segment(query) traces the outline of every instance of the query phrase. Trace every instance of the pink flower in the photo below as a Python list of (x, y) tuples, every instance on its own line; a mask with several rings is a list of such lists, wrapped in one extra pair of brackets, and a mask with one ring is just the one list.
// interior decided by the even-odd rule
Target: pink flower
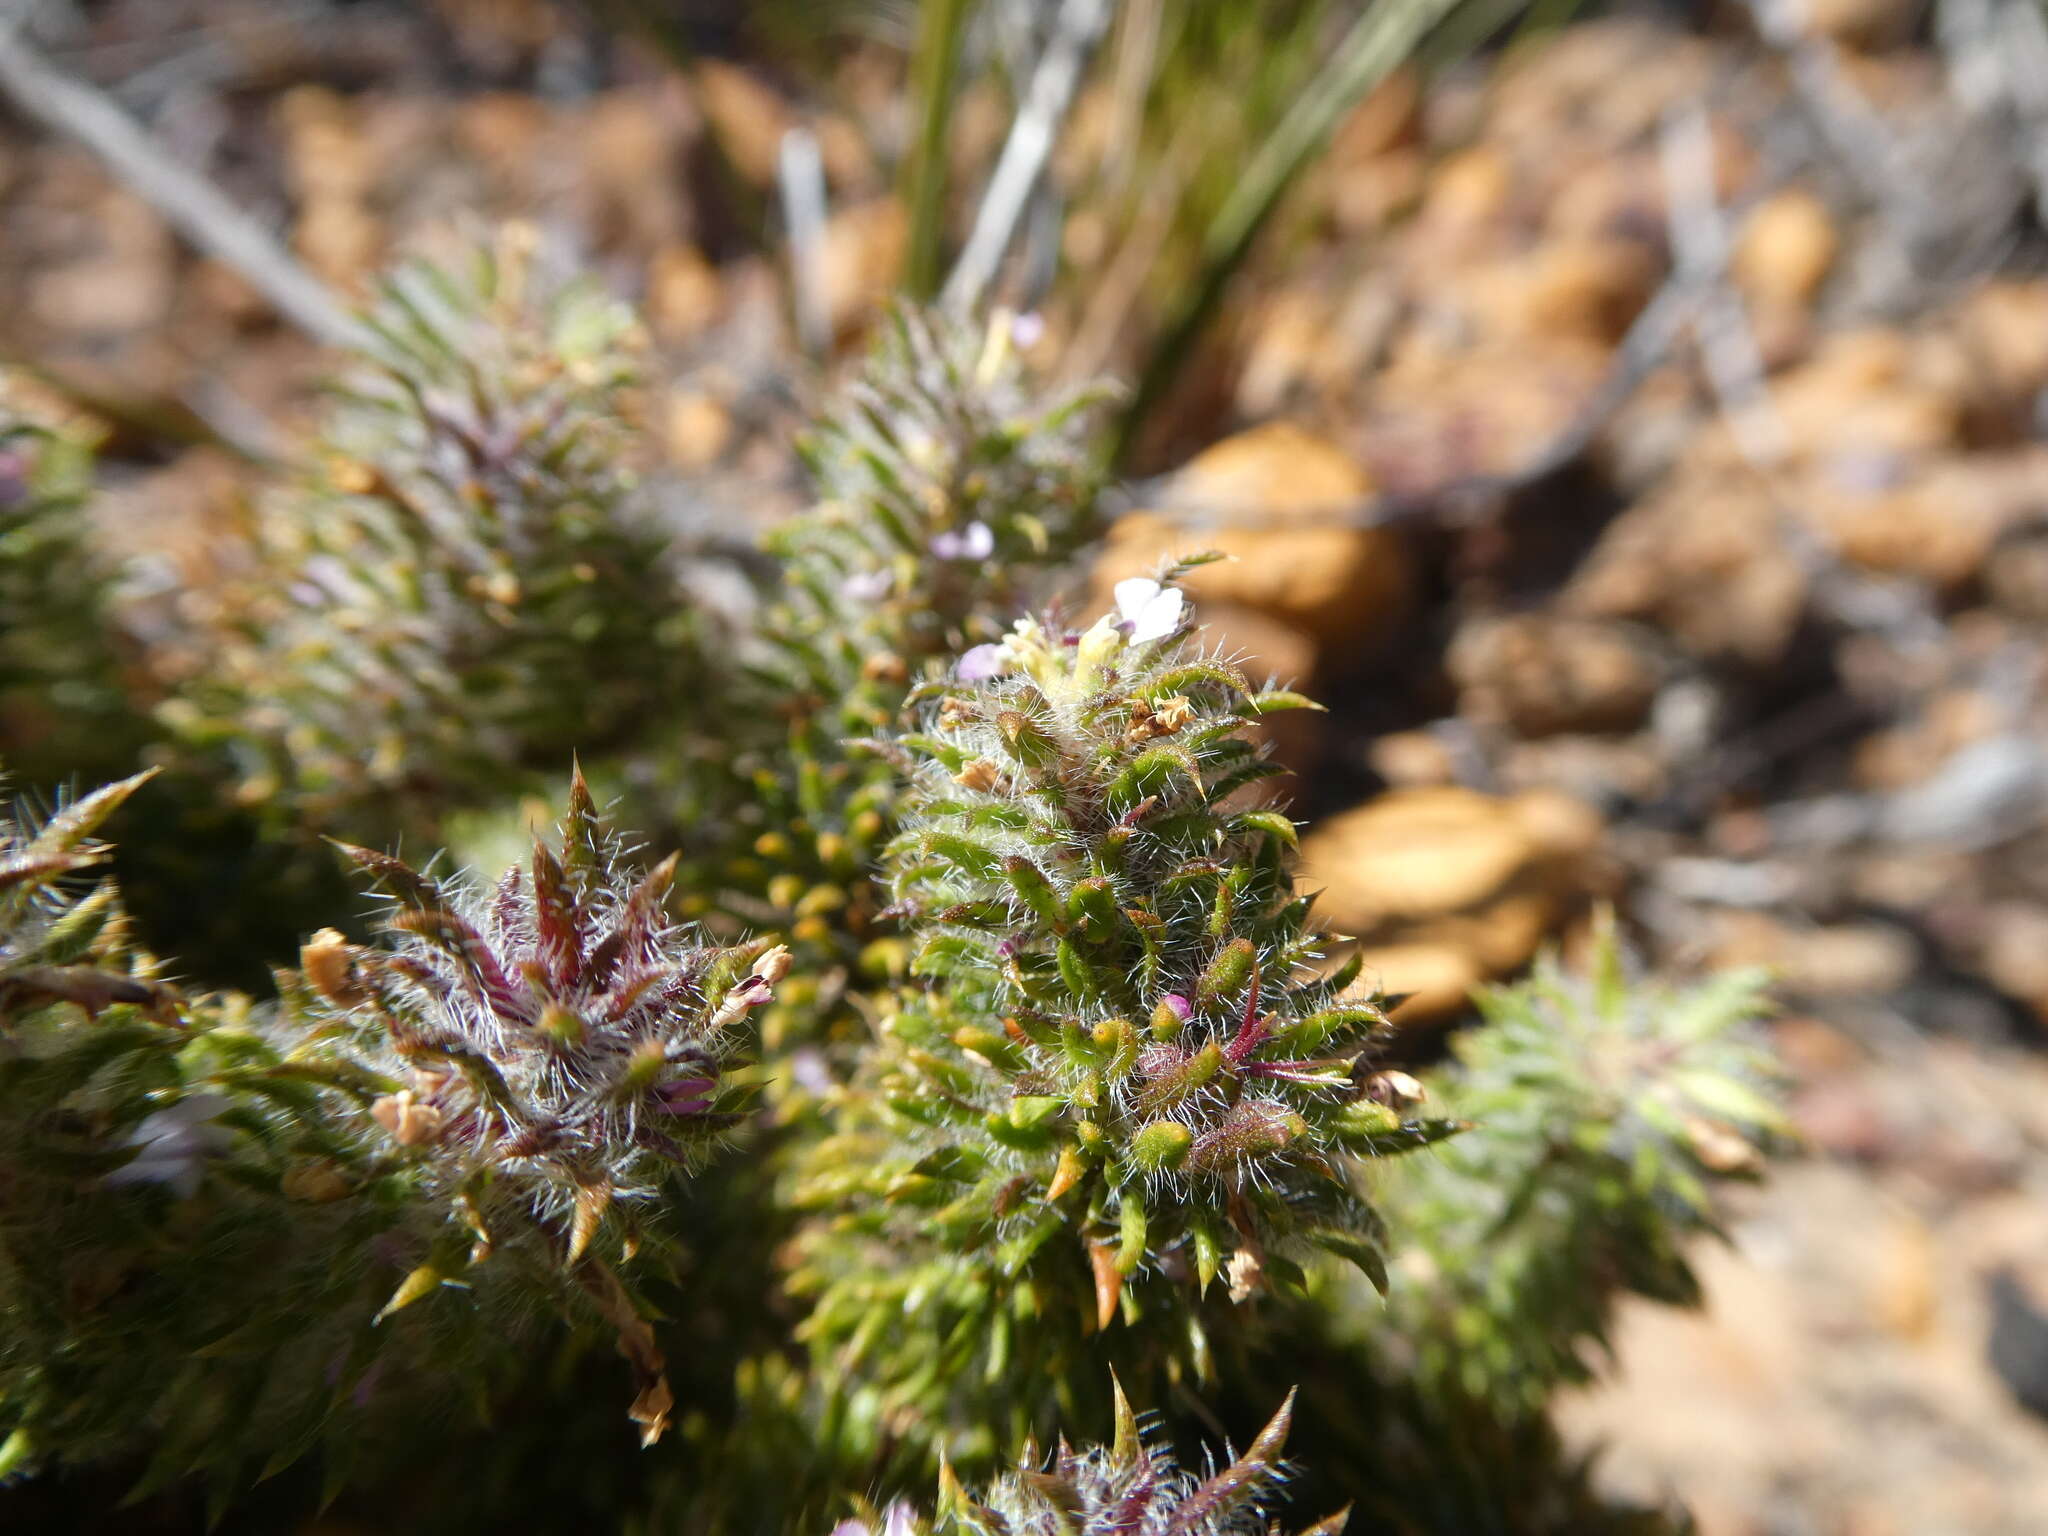
[(1002, 672), (1005, 659), (1002, 646), (998, 644), (982, 644), (971, 648), (960, 657), (955, 668), (956, 677), (962, 681), (974, 682), (987, 680)]
[(994, 553), (995, 543), (992, 530), (983, 522), (975, 521), (958, 530), (945, 530), (933, 536), (929, 546), (932, 553), (940, 559), (956, 560), (965, 559), (979, 560), (986, 559)]

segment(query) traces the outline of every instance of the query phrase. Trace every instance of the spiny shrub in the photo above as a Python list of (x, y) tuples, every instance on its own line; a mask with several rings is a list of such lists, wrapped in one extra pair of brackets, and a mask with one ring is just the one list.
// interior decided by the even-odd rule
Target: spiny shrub
[(685, 806), (684, 825), (721, 833), (701, 872), (719, 904), (744, 921), (778, 927), (822, 963), (844, 963), (857, 943), (876, 937), (867, 873), (894, 829), (895, 779), (888, 763), (848, 748), (849, 741), (899, 729), (908, 694), (967, 648), (998, 636), (1012, 615), (1094, 534), (1095, 477), (1086, 444), (1109, 394), (1098, 386), (1047, 396), (1030, 387), (1014, 357), (1007, 314), (980, 328), (905, 310), (891, 315), (877, 350), (803, 447), (820, 501), (767, 539), (781, 577), (762, 614), (751, 702), (730, 712), (734, 730), (698, 733), (681, 748), (731, 820)]
[(1683, 989), (1632, 972), (1612, 928), (1597, 934), (1586, 972), (1574, 973), (1546, 958), (1528, 982), (1480, 995), (1483, 1025), (1458, 1037), (1455, 1063), (1432, 1087), (1440, 1104), (1477, 1127), (1433, 1156), (1404, 1166), (1384, 1183), (1384, 1197), (1407, 1254), (1394, 1274), (1386, 1338), (1422, 1374), (1477, 1400), (1534, 1408), (1559, 1384), (1589, 1376), (1616, 1296), (1629, 1292), (1673, 1305), (1697, 1305), (1698, 1287), (1684, 1249), (1689, 1237), (1714, 1230), (1713, 1182), (1760, 1173), (1764, 1153), (1787, 1133), (1771, 1052), (1752, 1026), (1765, 1008), (1761, 973), (1731, 972)]
[(529, 872), (514, 865), (490, 891), (436, 882), (391, 856), (346, 846), (348, 855), (390, 891), (393, 948), (357, 948), (326, 930), (304, 950), (304, 975), (344, 1024), (375, 1022), (391, 1075), (410, 1084), (373, 1104), (370, 1111), (398, 1145), (430, 1153), (453, 1197), (480, 1223), (483, 1202), (515, 1193), (538, 1221), (559, 1231), (568, 1263), (578, 1260), (614, 1203), (643, 1204), (657, 1195), (662, 1170), (689, 1170), (735, 1117), (720, 1095), (720, 1064), (732, 1049), (732, 1027), (767, 1000), (789, 968), (789, 951), (757, 942), (728, 949), (704, 942), (665, 914), (676, 858), (636, 876), (624, 865), (625, 848), (602, 823), (580, 772), (572, 783), (559, 851), (536, 839)]
[(1355, 1160), (1427, 1146), (1453, 1127), (1410, 1117), (1411, 1101), (1369, 1063), (1383, 1016), (1369, 997), (1353, 995), (1357, 959), (1332, 966), (1292, 872), (1293, 824), (1239, 794), (1272, 769), (1248, 731), (1257, 716), (1308, 701), (1261, 687), (1193, 643), (1179, 591), (1140, 581), (1120, 592), (1121, 609), (1075, 636), (1030, 619), (923, 691), (924, 728), (890, 744), (910, 779), (885, 871), (911, 946), (913, 983), (888, 1005), (879, 1044), (805, 1163), (796, 1198), (830, 1213), (810, 1235), (793, 1286), (816, 1295), (807, 1337), (836, 1370), (871, 1373), (885, 1402), (916, 1403), (932, 1412), (977, 1382), (1031, 1423), (1039, 1386), (1071, 1379), (1093, 1333), (1133, 1329), (1155, 1356), (1205, 1371), (1211, 1288), (1242, 1302), (1273, 1286), (1299, 1289), (1312, 1253), (1336, 1253), (1384, 1282), (1383, 1227), (1354, 1172)]
[(47, 885), (100, 852), (83, 839), (134, 784), (88, 798), (34, 834), (9, 834), (0, 1037), (0, 1269), (0, 1424), (14, 1459), (74, 1460), (147, 1445), (146, 1487), (201, 1470), (224, 1490), (321, 1445), (341, 1462), (382, 1413), (424, 1412), (445, 1400), (486, 1402), (522, 1369), (513, 1341), (565, 1323), (567, 1341), (615, 1340), (639, 1378), (630, 1412), (650, 1441), (663, 1431), (673, 1402), (645, 1306), (629, 1282), (636, 1252), (667, 1253), (668, 1226), (637, 1221), (674, 1174), (694, 1169), (743, 1096), (718, 1084), (737, 1024), (770, 996), (787, 952), (702, 945), (660, 913), (667, 869), (632, 878), (578, 778), (558, 848), (537, 844), (530, 877), (513, 870), (488, 894), (427, 879), (387, 856), (356, 853), (393, 892), (390, 944), (358, 948), (323, 933), (307, 946), (304, 974), (281, 976), (279, 1002), (181, 995), (150, 978), (147, 959), (123, 952), (112, 890), (58, 903)]
[(420, 261), (396, 270), (363, 320), (371, 339), (337, 388), (304, 472), (264, 507), (257, 575), (230, 604), (235, 620), (210, 674), (169, 707), (169, 721), (190, 740), (230, 751), (245, 798), (298, 821), (382, 835), (431, 825), (440, 808), (499, 796), (529, 771), (600, 746), (688, 696), (690, 624), (669, 559), (668, 539), (635, 495), (630, 403), (639, 333), (630, 311), (589, 284), (550, 282), (534, 269), (530, 237), (515, 230), (451, 270)]
[[(971, 1495), (948, 1471), (942, 1476), (936, 1521), (925, 1522), (905, 1502), (840, 1523), (832, 1536), (1066, 1536), (1070, 1533), (1126, 1533), (1130, 1536), (1280, 1536), (1281, 1527), (1268, 1513), (1287, 1474), (1279, 1458), (1289, 1430), (1293, 1404), (1291, 1395), (1244, 1453), (1198, 1477), (1179, 1468), (1170, 1447), (1144, 1431), (1119, 1387), (1114, 1391), (1115, 1435), (1111, 1445), (1074, 1448), (1064, 1440), (1044, 1459), (1027, 1443), (1013, 1469)], [(1347, 1519), (1341, 1512), (1302, 1530), (1298, 1536), (1338, 1536)]]
[(52, 1004), (69, 1003), (94, 1017), (117, 1003), (162, 1012), (171, 994), (151, 974), (152, 964), (131, 952), (117, 894), (109, 881), (81, 890), (75, 877), (102, 864), (110, 850), (94, 836), (103, 823), (150, 777), (146, 773), (96, 791), (35, 825), (15, 807), (0, 817), (0, 1025), (21, 1020)]
[[(716, 651), (632, 482), (631, 318), (591, 290), (543, 284), (516, 237), (456, 271), (405, 268), (367, 320), (376, 338), (324, 423), (313, 469), (275, 496), (220, 664), (171, 704), (182, 795), (258, 808), (280, 840), (238, 864), (167, 816), (193, 857), (181, 880), (229, 948), (267, 917), (250, 868), (327, 830), (385, 895), (380, 936), (358, 943), (327, 908), (266, 999), (176, 987), (132, 938), (94, 833), (139, 780), (32, 818), (0, 816), (0, 1466), (133, 1465), (144, 1491), (203, 1475), (215, 1503), (317, 1451), (322, 1480), (384, 1526), (442, 1530), (567, 1519), (637, 1530), (804, 1530), (943, 1480), (933, 1530), (1224, 1535), (1269, 1521), (1287, 1412), (1222, 1469), (1183, 1474), (1162, 1448), (1214, 1411), (1235, 1425), (1300, 1385), (1291, 1434), (1320, 1510), (1354, 1498), (1399, 1530), (1636, 1531), (1654, 1527), (1602, 1509), (1543, 1414), (1547, 1392), (1591, 1369), (1620, 1294), (1692, 1300), (1684, 1243), (1711, 1226), (1713, 1179), (1747, 1171), (1778, 1130), (1750, 977), (1674, 991), (1628, 972), (1605, 937), (1585, 978), (1552, 967), (1485, 1000), (1486, 1017), (1424, 1083), (1388, 1066), (1385, 1017), (1296, 884), (1293, 823), (1261, 799), (1260, 717), (1310, 701), (1257, 683), (1199, 641), (1173, 571), (1118, 586), (1116, 612), (1072, 627), (1045, 598), (1094, 529), (1093, 391), (1047, 399), (1015, 368), (1007, 322), (972, 329), (905, 313), (809, 450), (821, 504), (771, 537), (777, 583)], [(464, 813), (506, 828), (535, 774), (583, 748), (612, 780), (660, 792), (684, 856), (648, 866), (606, 826), (579, 772), (563, 820), (488, 882), (381, 851)], [(634, 1378), (628, 1416), (661, 1451), (635, 1463), (607, 1385), (616, 1347)], [(1107, 1449), (1034, 1451), (1055, 1426), (1115, 1418)], [(1156, 1440), (1107, 1387), (1109, 1364), (1163, 1411)], [(861, 1518), (898, 1536), (926, 1524), (888, 1504)], [(723, 1140), (745, 1152), (702, 1174)]]

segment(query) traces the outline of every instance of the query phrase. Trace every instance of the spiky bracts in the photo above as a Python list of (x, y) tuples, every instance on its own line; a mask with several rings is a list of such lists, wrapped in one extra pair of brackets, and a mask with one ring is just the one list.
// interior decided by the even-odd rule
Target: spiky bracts
[(768, 1000), (789, 968), (788, 950), (757, 943), (728, 948), (705, 943), (665, 914), (675, 858), (635, 877), (578, 772), (572, 783), (558, 848), (536, 837), (529, 871), (514, 865), (491, 890), (430, 879), (391, 856), (349, 846), (343, 850), (390, 892), (390, 946), (364, 949), (326, 931), (305, 948), (304, 976), (336, 1012), (337, 1023), (377, 1029), (405, 1086), (374, 1101), (370, 1113), (396, 1143), (430, 1161), (487, 1248), (492, 1239), (482, 1213), (516, 1191), (543, 1224), (558, 1230), (568, 1264), (579, 1260), (614, 1202), (650, 1200), (667, 1173), (690, 1169), (732, 1117), (719, 1075), (741, 1019)]
[[(1122, 593), (1125, 607), (1076, 637), (1030, 620), (925, 691), (926, 728), (894, 744), (912, 778), (886, 869), (913, 948), (913, 977), (882, 1024), (886, 1044), (835, 1111), (840, 1133), (809, 1156), (798, 1198), (842, 1212), (808, 1244), (794, 1283), (818, 1292), (809, 1335), (838, 1366), (870, 1368), (914, 1395), (924, 1377), (1029, 1377), (1081, 1354), (1087, 1333), (1137, 1324), (1132, 1349), (1202, 1369), (1206, 1320), (1196, 1301), (1213, 1286), (1236, 1300), (1303, 1280), (1302, 1262), (1318, 1249), (1342, 1255), (1383, 1279), (1380, 1221), (1351, 1175), (1353, 1158), (1427, 1145), (1451, 1127), (1408, 1117), (1409, 1101), (1366, 1063), (1383, 1017), (1369, 999), (1350, 996), (1356, 963), (1323, 969), (1323, 942), (1292, 882), (1293, 825), (1271, 810), (1241, 807), (1236, 792), (1270, 770), (1246, 729), (1258, 714), (1307, 702), (1260, 687), (1192, 644), (1179, 593), (1142, 582)], [(893, 1283), (920, 1297), (941, 1336), (924, 1348), (876, 1319)]]
[(1433, 1087), (1446, 1106), (1476, 1127), (1431, 1158), (1410, 1160), (1382, 1182), (1383, 1199), (1404, 1260), (1394, 1268), (1386, 1337), (1392, 1357), (1411, 1362), (1421, 1386), (1489, 1403), (1496, 1412), (1537, 1409), (1556, 1383), (1584, 1379), (1604, 1345), (1612, 1303), (1625, 1291), (1677, 1305), (1697, 1304), (1697, 1286), (1683, 1248), (1688, 1237), (1714, 1229), (1713, 1181), (1760, 1172), (1763, 1151), (1785, 1133), (1772, 1054), (1752, 1026), (1766, 1007), (1759, 973), (1729, 972), (1692, 987), (1676, 987), (1636, 974), (1610, 927), (1600, 929), (1584, 974), (1544, 959), (1531, 980), (1481, 996), (1484, 1025), (1458, 1037), (1456, 1063)]
[(804, 448), (821, 500), (767, 540), (783, 578), (761, 621), (760, 701), (747, 716), (782, 728), (755, 741), (725, 731), (691, 749), (723, 752), (744, 793), (725, 796), (737, 814), (709, 875), (741, 917), (791, 930), (799, 943), (841, 960), (847, 940), (872, 936), (867, 872), (894, 829), (894, 774), (886, 763), (846, 747), (849, 740), (898, 731), (909, 691), (968, 647), (996, 638), (1011, 615), (1094, 534), (1097, 472), (1087, 446), (1107, 393), (1097, 386), (1049, 396), (1032, 388), (1013, 353), (1010, 316), (999, 314), (986, 328), (900, 309), (887, 322), (879, 348)]
[(273, 1019), (246, 999), (181, 995), (156, 977), (154, 962), (130, 948), (114, 887), (76, 883), (107, 851), (92, 834), (144, 781), (138, 778), (92, 793), (37, 824), (11, 816), (0, 831), (0, 1242), (0, 1473), (47, 1459), (78, 1461), (144, 1447), (153, 1454), (144, 1482), (157, 1485), (194, 1472), (247, 1475), (302, 1451), (373, 1363), (370, 1319), (395, 1276), (379, 1279), (372, 1246), (402, 1228), (413, 1203), (364, 1156), (345, 1089), (367, 1093), (373, 1080), (342, 1058), (281, 1044)]
[(502, 793), (508, 775), (603, 746), (614, 734), (684, 696), (689, 625), (663, 536), (634, 495), (629, 400), (639, 331), (629, 311), (588, 286), (551, 284), (533, 270), (530, 235), (514, 229), (452, 270), (416, 262), (392, 274), (363, 322), (372, 339), (341, 386), (301, 479), (266, 506), (255, 577), (229, 604), (232, 628), (213, 673), (171, 706), (171, 722), (193, 739), (230, 746), (249, 802), (280, 802), (314, 823), (383, 835), (445, 804)]
[[(841, 1523), (833, 1536), (1086, 1536), (1280, 1536), (1281, 1525), (1269, 1514), (1287, 1477), (1280, 1457), (1291, 1423), (1293, 1399), (1291, 1395), (1242, 1455), (1234, 1455), (1199, 1476), (1179, 1468), (1170, 1446), (1144, 1430), (1120, 1389), (1114, 1390), (1115, 1434), (1111, 1444), (1074, 1448), (1063, 1437), (1044, 1459), (1028, 1443), (1012, 1469), (972, 1494), (948, 1472), (942, 1475), (936, 1520), (926, 1523), (902, 1503)], [(1346, 1525), (1341, 1512), (1304, 1529), (1299, 1536), (1336, 1536)]]
[(110, 849), (94, 837), (101, 826), (151, 775), (144, 774), (94, 792), (37, 823), (13, 808), (0, 815), (0, 1029), (35, 1010), (55, 1004), (72, 1004), (92, 1017), (119, 1003), (167, 1015), (172, 1006), (170, 990), (152, 977), (153, 964), (131, 953), (117, 894), (110, 882), (81, 888), (77, 877), (103, 863)]

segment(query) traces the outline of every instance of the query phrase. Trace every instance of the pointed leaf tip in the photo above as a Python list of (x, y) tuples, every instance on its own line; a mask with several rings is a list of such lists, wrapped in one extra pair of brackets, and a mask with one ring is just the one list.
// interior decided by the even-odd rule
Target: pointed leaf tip
[(1136, 1417), (1113, 1367), (1111, 1372), (1113, 1396), (1114, 1430), (1112, 1457), (1119, 1465), (1136, 1461), (1142, 1453), (1142, 1443)]
[(158, 774), (159, 768), (152, 767), (130, 777), (104, 786), (77, 800), (51, 817), (31, 843), (33, 850), (40, 853), (67, 851), (76, 848), (89, 837), (140, 787)]
[(1292, 1387), (1280, 1407), (1246, 1452), (1244, 1461), (1271, 1464), (1279, 1458), (1291, 1426), (1293, 1409), (1298, 1395), (1298, 1387)]

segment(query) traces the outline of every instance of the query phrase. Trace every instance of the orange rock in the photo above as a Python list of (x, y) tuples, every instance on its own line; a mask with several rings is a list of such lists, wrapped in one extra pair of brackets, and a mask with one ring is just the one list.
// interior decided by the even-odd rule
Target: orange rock
[(1419, 219), (1434, 238), (1455, 243), (1476, 243), (1482, 233), (1506, 217), (1514, 182), (1513, 169), (1497, 150), (1481, 145), (1446, 158), (1429, 181)]
[(714, 396), (701, 391), (679, 390), (670, 396), (665, 426), (669, 458), (676, 467), (687, 472), (701, 471), (717, 462), (732, 443), (734, 426), (730, 410)]
[(1643, 720), (1655, 696), (1659, 675), (1642, 643), (1617, 625), (1546, 613), (1471, 620), (1461, 627), (1447, 652), (1447, 668), (1460, 689), (1460, 712), (1474, 721), (1503, 724), (1528, 737), (1571, 731), (1618, 731), (1632, 729)]
[(1357, 235), (1378, 231), (1417, 204), (1427, 183), (1427, 161), (1419, 150), (1393, 150), (1349, 169), (1329, 188), (1328, 197), (1333, 222), (1342, 234)]
[(1440, 1022), (1462, 1011), (1472, 991), (1486, 979), (1472, 955), (1447, 944), (1414, 943), (1373, 946), (1361, 949), (1362, 979), (1388, 995), (1407, 998), (1387, 1015), (1394, 1025), (1410, 1028)]
[(1471, 907), (1501, 891), (1537, 851), (1527, 832), (1505, 802), (1458, 786), (1395, 790), (1315, 826), (1302, 841), (1303, 883), (1324, 890), (1323, 909), (1341, 931), (1364, 933), (1389, 920), (1433, 917)]
[(1902, 40), (1921, 11), (1915, 0), (1804, 0), (1798, 13), (1802, 31), (1855, 47), (1876, 49)]
[(1306, 286), (1286, 290), (1262, 300), (1248, 325), (1249, 339), (1239, 372), (1235, 396), (1237, 410), (1254, 419), (1287, 407), (1295, 389), (1310, 377), (1333, 322), (1328, 297)]
[(278, 99), (274, 111), (282, 135), (287, 174), (297, 197), (309, 201), (360, 198), (368, 194), (378, 180), (379, 166), (361, 126), (356, 105), (329, 87), (311, 84), (294, 86)]
[(1881, 454), (1905, 460), (1956, 445), (1963, 417), (1959, 400), (1919, 376), (1915, 344), (1905, 333), (1886, 329), (1841, 332), (1827, 338), (1808, 362), (1779, 376), (1771, 385), (1772, 402), (1793, 456), (1812, 462), (1852, 456), (1866, 461)]
[(501, 173), (513, 172), (532, 162), (551, 117), (546, 105), (532, 96), (519, 92), (495, 91), (457, 101), (452, 108), (453, 137), (463, 152)]
[(1832, 267), (1839, 249), (1839, 236), (1827, 207), (1810, 192), (1796, 188), (1778, 192), (1755, 207), (1744, 221), (1732, 259), (1732, 275), (1747, 298), (1766, 305), (1803, 306), (1810, 303)]
[(1405, 66), (1391, 73), (1346, 116), (1331, 138), (1328, 153), (1334, 164), (1345, 166), (1417, 143), (1422, 133), (1423, 88), (1419, 71)]
[(1395, 788), (1448, 784), (1455, 778), (1455, 766), (1450, 748), (1433, 732), (1416, 730), (1388, 734), (1377, 739), (1371, 749), (1369, 760), (1374, 771)]
[(907, 249), (908, 223), (902, 204), (892, 197), (883, 197), (839, 210), (830, 217), (825, 230), (821, 259), (824, 308), (834, 336), (851, 332), (893, 292), (900, 279)]
[[(1334, 446), (1288, 423), (1274, 423), (1231, 437), (1205, 451), (1172, 477), (1162, 504), (1178, 518), (1150, 512), (1133, 513), (1113, 525), (1095, 576), (1099, 585), (1154, 572), (1163, 562), (1180, 555), (1214, 549), (1231, 558), (1190, 572), (1182, 583), (1198, 602), (1218, 601), (1251, 609), (1308, 634), (1325, 654), (1344, 659), (1384, 633), (1406, 603), (1409, 575), (1405, 550), (1391, 529), (1350, 526), (1334, 519), (1354, 510), (1372, 494), (1372, 482), (1358, 465)], [(1203, 527), (1204, 514), (1227, 520), (1219, 526)]]
[(176, 296), (176, 248), (165, 224), (144, 202), (125, 192), (111, 189), (96, 200), (91, 217), (97, 250), (35, 273), (31, 286), (30, 306), (38, 319), (58, 330), (104, 336), (143, 331), (161, 324), (171, 312)]
[(820, 115), (813, 124), (829, 186), (842, 192), (856, 191), (866, 193), (874, 190), (880, 179), (869, 139), (851, 119), (839, 112)]
[(1993, 546), (2003, 532), (2029, 513), (2048, 489), (2048, 450), (2030, 449), (2008, 454), (1982, 454), (1936, 460), (1902, 485), (1869, 491), (1843, 487), (1841, 469), (1855, 467), (1854, 459), (1836, 461), (1836, 473), (1810, 476), (1799, 500), (1803, 514), (1846, 560), (1876, 571), (1915, 576), (1947, 589), (1972, 580), (1987, 566)]
[(1403, 930), (1403, 937), (1416, 942), (1448, 945), (1469, 956), (1485, 977), (1503, 976), (1519, 969), (1532, 958), (1561, 915), (1557, 896), (1530, 883), (1511, 889), (1471, 913), (1441, 918)]
[(2048, 385), (2048, 279), (1992, 281), (1976, 291), (1964, 303), (1958, 316), (1959, 328), (1978, 366), (1979, 381), (1993, 392), (2022, 407), (2031, 407), (2034, 397)]
[(1544, 210), (1544, 229), (1551, 238), (1586, 241), (1626, 238), (1639, 239), (1662, 228), (1665, 220), (1663, 183), (1655, 166), (1637, 158), (1602, 157), (1569, 178)]
[(1565, 611), (1599, 617), (1640, 619), (1658, 624), (1693, 652), (1705, 656), (1731, 656), (1764, 665), (1781, 655), (1803, 611), (1806, 581), (1777, 527), (1778, 510), (1760, 487), (1730, 474), (1682, 474), (1614, 522), (1564, 594)]
[(1987, 915), (1978, 964), (1983, 974), (2002, 990), (2028, 1004), (2039, 1016), (2048, 1017), (2048, 911), (2029, 902), (2004, 902), (1993, 907)]
[(381, 263), (385, 249), (385, 229), (362, 203), (344, 198), (325, 198), (308, 203), (301, 211), (292, 236), (295, 250), (317, 274), (340, 286), (354, 289)]
[(1413, 327), (1396, 344), (1386, 365), (1375, 374), (1368, 389), (1365, 431), (1374, 468), (1389, 487), (1405, 492), (1422, 492), (1469, 475), (1517, 473), (1570, 422), (1607, 371), (1611, 348), (1582, 337), (1548, 337), (1540, 341), (1495, 339), (1470, 347), (1459, 337), (1432, 336)]
[(1605, 823), (1596, 809), (1581, 798), (1553, 788), (1533, 788), (1514, 794), (1507, 802), (1508, 810), (1534, 847), (1544, 855), (1562, 859), (1578, 859), (1596, 851), (1604, 837)]
[(1601, 821), (1591, 807), (1551, 790), (1500, 799), (1452, 785), (1395, 789), (1313, 828), (1302, 841), (1302, 888), (1319, 892), (1319, 909), (1334, 930), (1364, 939), (1367, 970), (1381, 969), (1388, 989), (1419, 993), (1400, 1017), (1406, 1023), (1440, 1020), (1460, 1008), (1473, 985), (1520, 970), (1586, 894), (1586, 856), (1600, 841)]
[(662, 246), (648, 264), (644, 310), (655, 337), (672, 345), (698, 337), (716, 321), (724, 306), (723, 286), (716, 270), (695, 246), (683, 242)]
[(697, 62), (694, 81), (698, 100), (726, 156), (740, 175), (759, 186), (773, 186), (778, 174), (781, 140), (794, 118), (789, 108), (778, 94), (745, 69), (721, 60), (708, 59)]
[(1491, 332), (1514, 338), (1569, 338), (1611, 344), (1619, 340), (1649, 297), (1656, 280), (1656, 265), (1646, 248), (1637, 241), (1610, 238), (1597, 240), (1552, 240), (1534, 252), (1476, 270), (1469, 279), (1482, 323)]
[(640, 252), (680, 238), (690, 221), (681, 171), (683, 128), (675, 99), (643, 88), (621, 88), (599, 93), (585, 105), (577, 131), (578, 188), (603, 239)]
[(1261, 300), (1248, 322), (1246, 351), (1236, 379), (1235, 405), (1239, 414), (1251, 420), (1277, 415), (1301, 392), (1319, 392), (1323, 398), (1345, 399), (1353, 392), (1356, 380), (1370, 370), (1398, 320), (1401, 300), (1392, 282), (1368, 280), (1357, 283), (1346, 296), (1331, 295), (1328, 283), (1311, 281), (1275, 293)]

